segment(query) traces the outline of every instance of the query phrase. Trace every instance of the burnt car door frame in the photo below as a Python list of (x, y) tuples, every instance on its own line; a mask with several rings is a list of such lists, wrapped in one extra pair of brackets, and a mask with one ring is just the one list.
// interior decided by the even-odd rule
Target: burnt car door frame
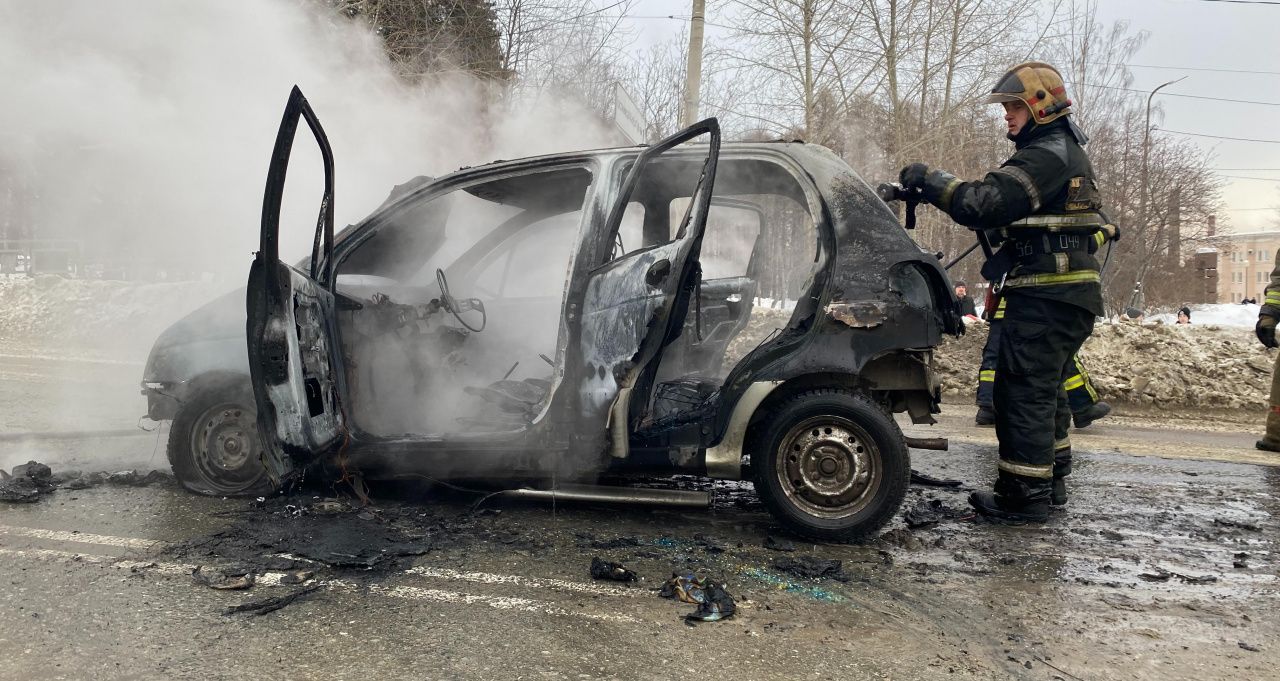
[[(632, 394), (642, 374), (655, 369), (663, 348), (679, 335), (699, 276), (698, 257), (709, 211), (720, 147), (720, 130), (717, 119), (709, 117), (639, 152), (611, 201), (603, 229), (595, 233), (596, 252), (591, 254), (593, 266), (571, 297), (566, 314), (571, 331), (565, 354), (565, 386), (572, 394), (569, 432), (573, 432), (571, 448), (589, 458), (608, 452), (616, 459), (628, 456), (633, 401), (648, 402), (649, 394)], [(609, 260), (610, 248), (642, 173), (653, 159), (676, 147), (706, 134), (709, 138), (704, 165), (679, 231), (670, 241), (641, 248)]]
[[(275, 142), (264, 193), (259, 250), (251, 267), (246, 294), (246, 331), (251, 379), (258, 413), (258, 425), (264, 449), (264, 464), (273, 482), (279, 484), (287, 475), (335, 448), (346, 439), (346, 420), (342, 406), (346, 388), (335, 312), (338, 304), (334, 289), (333, 233), (334, 163), (331, 147), (323, 128), (300, 89), (294, 85), (287, 102)], [(299, 120), (305, 120), (319, 147), (324, 169), (324, 187), (319, 209), (308, 272), (302, 272), (279, 259), (279, 237), (281, 208), (288, 166)]]

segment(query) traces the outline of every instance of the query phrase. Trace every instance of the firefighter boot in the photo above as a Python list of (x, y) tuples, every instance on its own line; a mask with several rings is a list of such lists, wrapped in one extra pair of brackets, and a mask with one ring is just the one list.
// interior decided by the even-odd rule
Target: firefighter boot
[(1079, 411), (1073, 413), (1073, 417), (1075, 428), (1079, 429), (1088, 427), (1094, 421), (1109, 415), (1111, 408), (1107, 402), (1099, 401)]
[(1047, 478), (1037, 478), (1014, 475), (1000, 470), (993, 492), (976, 491), (970, 495), (969, 502), (979, 514), (999, 520), (1015, 522), (1044, 522), (1048, 520), (1052, 480)]
[(1072, 471), (1072, 453), (1069, 441), (1055, 445), (1055, 457), (1050, 499), (1050, 506), (1060, 508), (1066, 505), (1068, 501), (1068, 494), (1065, 479)]
[(975, 424), (978, 426), (994, 426), (996, 417), (996, 416), (991, 406), (979, 406), (978, 410), (975, 416)]

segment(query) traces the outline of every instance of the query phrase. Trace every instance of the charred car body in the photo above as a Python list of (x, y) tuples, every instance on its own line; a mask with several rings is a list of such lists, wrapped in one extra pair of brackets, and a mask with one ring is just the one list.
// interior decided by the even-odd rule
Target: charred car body
[[(233, 348), (204, 363), (185, 355), (217, 356), (207, 339), (184, 339), (202, 310), (161, 336), (143, 378), (153, 418), (174, 418), (169, 453), (177, 475), (190, 490), (212, 493), (262, 493), (327, 462), (366, 476), (583, 480), (628, 471), (690, 473), (725, 479), (751, 477), (769, 509), (793, 531), (824, 539), (857, 540), (873, 533), (897, 511), (911, 473), (907, 448), (891, 413), (907, 411), (915, 422), (932, 422), (940, 393), (929, 364), (943, 333), (961, 333), (949, 283), (936, 258), (917, 247), (870, 188), (828, 149), (801, 143), (721, 143), (714, 118), (653, 146), (572, 153), (497, 163), (403, 186), (371, 216), (335, 235), (332, 227), (333, 163), (320, 123), (295, 87), (283, 119), (267, 184), (261, 246), (246, 288), (248, 361)], [(294, 132), (304, 120), (322, 149), (326, 177), (311, 257), (296, 268), (278, 260), (280, 201)], [(762, 293), (793, 291), (794, 302), (768, 304)]]

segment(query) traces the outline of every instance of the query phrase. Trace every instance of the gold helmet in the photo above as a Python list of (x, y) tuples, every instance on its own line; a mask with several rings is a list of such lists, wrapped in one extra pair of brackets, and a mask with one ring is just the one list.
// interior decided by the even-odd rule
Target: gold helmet
[(1043, 62), (1026, 62), (1013, 67), (1002, 76), (988, 98), (987, 103), (999, 103), (1017, 101), (1025, 103), (1031, 112), (1034, 122), (1039, 125), (1045, 124), (1071, 113), (1070, 109), (1072, 102), (1067, 96), (1063, 79), (1055, 68)]

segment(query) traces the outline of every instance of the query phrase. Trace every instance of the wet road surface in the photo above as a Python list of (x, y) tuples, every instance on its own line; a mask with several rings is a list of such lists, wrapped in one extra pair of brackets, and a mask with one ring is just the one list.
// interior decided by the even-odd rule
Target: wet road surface
[[(478, 496), (428, 486), (374, 485), (372, 506), (359, 509), (325, 500), (326, 491), (265, 502), (195, 497), (168, 483), (55, 491), (33, 504), (0, 506), (0, 625), (0, 678), (521, 678), (1280, 679), (1276, 541), (1280, 534), (1280, 468), (1256, 465), (1243, 429), (1205, 427), (1183, 436), (1136, 420), (1073, 433), (1078, 453), (1070, 506), (1043, 527), (992, 526), (965, 512), (966, 491), (913, 486), (901, 514), (878, 541), (862, 546), (796, 544), (794, 553), (765, 549), (766, 537), (784, 538), (748, 487), (716, 483), (713, 511), (535, 505), (494, 499), (475, 509)], [(959, 406), (933, 429), (911, 428), (912, 434), (952, 436), (951, 452), (913, 451), (916, 469), (983, 488), (994, 474), (993, 432), (965, 424), (969, 408)], [(155, 463), (156, 434), (117, 438), (37, 440), (46, 461), (91, 470)], [(681, 618), (694, 607), (657, 597), (656, 590), (671, 573), (693, 569), (723, 582), (740, 607), (732, 619), (689, 626)], [(844, 580), (799, 578), (773, 566), (778, 557), (840, 559)], [(190, 575), (196, 565), (205, 573), (251, 571), (259, 574), (251, 589), (225, 592), (197, 584)], [(592, 581), (587, 570), (596, 556), (623, 563), (643, 577), (636, 584)], [(319, 587), (273, 613), (224, 613), (230, 606), (300, 591)], [(45, 414), (39, 402), (12, 394), (23, 389), (6, 380), (0, 400)], [(96, 428), (132, 427), (117, 404), (92, 423)], [(4, 432), (27, 432), (57, 426), (10, 419)], [(95, 381), (116, 382), (118, 370), (102, 364)]]

